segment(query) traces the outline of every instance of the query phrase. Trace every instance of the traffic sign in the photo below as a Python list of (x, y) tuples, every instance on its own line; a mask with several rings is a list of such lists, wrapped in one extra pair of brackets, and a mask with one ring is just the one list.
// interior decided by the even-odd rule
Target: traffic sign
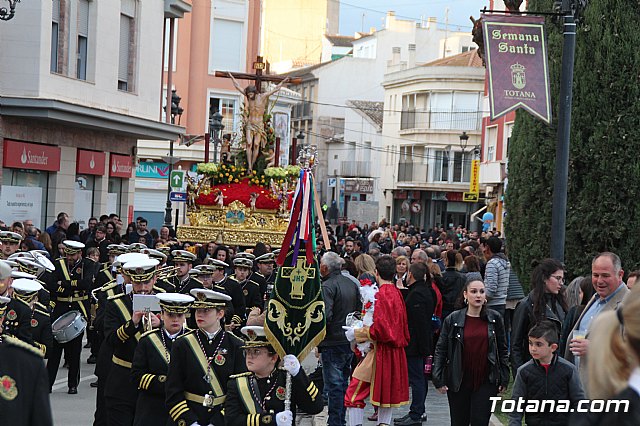
[(478, 202), (479, 200), (479, 193), (475, 192), (464, 192), (463, 195), (463, 201), (466, 202)]
[(171, 192), (170, 193), (170, 201), (175, 202), (186, 202), (187, 200), (187, 193), (185, 192), (181, 192), (173, 191)]
[(170, 176), (170, 182), (171, 188), (176, 190), (178, 192), (186, 192), (186, 187), (185, 170), (172, 170)]

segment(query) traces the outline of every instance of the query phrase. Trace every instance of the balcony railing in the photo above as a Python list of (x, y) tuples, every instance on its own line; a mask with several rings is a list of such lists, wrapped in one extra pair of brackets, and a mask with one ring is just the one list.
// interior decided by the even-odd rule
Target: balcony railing
[(371, 166), (370, 162), (360, 161), (341, 161), (341, 176), (346, 177), (371, 177)]
[(482, 112), (477, 110), (468, 110), (450, 111), (418, 109), (401, 111), (401, 130), (416, 129), (451, 130), (481, 130), (482, 122)]

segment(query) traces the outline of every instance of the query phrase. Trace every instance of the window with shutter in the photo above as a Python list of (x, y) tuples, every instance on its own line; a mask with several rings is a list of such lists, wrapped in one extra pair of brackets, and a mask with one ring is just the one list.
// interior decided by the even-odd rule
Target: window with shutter
[(86, 80), (87, 66), (88, 42), (89, 32), (89, 0), (79, 0), (78, 7), (78, 26), (77, 49), (77, 62), (76, 77), (82, 80)]
[(119, 60), (118, 71), (118, 89), (127, 91), (129, 88), (129, 70), (130, 54), (131, 32), (131, 28), (132, 18), (121, 13), (120, 26)]
[(52, 0), (52, 17), (51, 40), (51, 50), (50, 71), (54, 73), (58, 72), (59, 41), (60, 21), (60, 0)]

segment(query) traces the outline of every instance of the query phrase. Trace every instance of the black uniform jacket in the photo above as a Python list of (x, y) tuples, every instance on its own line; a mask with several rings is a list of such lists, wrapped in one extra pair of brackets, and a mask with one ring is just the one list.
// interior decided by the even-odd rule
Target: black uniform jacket
[(259, 284), (254, 281), (250, 277), (241, 283), (234, 275), (229, 278), (236, 280), (241, 287), (245, 302), (245, 310), (243, 319), (246, 320), (248, 314), (253, 307), (258, 307), (262, 310), (264, 304), (263, 297), (261, 293)]
[(108, 299), (106, 307), (104, 324), (105, 340), (113, 351), (111, 369), (108, 375), (105, 390), (105, 396), (133, 402), (137, 397), (137, 386), (131, 381), (131, 369), (133, 358), (137, 344), (142, 334), (142, 320), (137, 326), (132, 322), (133, 303), (131, 294), (118, 294)]
[[(258, 378), (252, 373), (248, 372), (234, 376), (229, 380), (227, 398), (225, 404), (225, 421), (227, 426), (243, 426), (276, 425), (275, 415), (285, 410), (286, 384), (286, 370), (276, 369), (270, 378)], [(309, 379), (301, 367), (298, 374), (292, 377), (291, 408), (295, 418), (296, 409), (308, 414), (319, 414), (323, 408), (322, 396), (315, 384)]]
[(85, 318), (89, 319), (89, 293), (92, 288), (95, 275), (99, 264), (89, 259), (81, 259), (69, 268), (66, 258), (58, 258), (55, 262), (55, 270), (49, 279), (47, 284), (50, 292), (51, 301), (55, 303), (52, 315), (52, 323), (64, 314), (70, 311), (75, 310), (79, 311)]
[(243, 324), (246, 319), (246, 310), (245, 299), (242, 288), (238, 282), (230, 276), (226, 276), (224, 279), (218, 282), (214, 282), (214, 287), (221, 287), (225, 290), (224, 292), (232, 298), (233, 312), (233, 316), (226, 313), (225, 320), (227, 324), (233, 322), (239, 325)]
[(48, 376), (40, 351), (36, 348), (10, 336), (1, 336), (0, 349), (0, 424), (15, 426), (53, 426), (50, 402)]
[(21, 300), (17, 299), (12, 299), (7, 305), (4, 322), (3, 323), (3, 334), (13, 336), (29, 344), (33, 344), (30, 322), (32, 312), (28, 304)]
[(182, 281), (176, 276), (173, 276), (167, 279), (158, 280), (156, 285), (161, 288), (168, 292), (174, 292), (184, 294), (190, 294), (191, 289), (200, 289), (204, 288), (203, 283), (195, 278), (188, 276), (186, 280)]
[[(134, 422), (134, 426), (153, 426), (157, 425), (164, 426), (169, 418), (165, 403), (165, 385), (173, 341), (163, 329), (156, 329), (143, 334), (136, 348), (131, 372), (133, 381), (138, 389), (138, 396)], [(177, 337), (185, 333), (184, 329)]]
[(45, 305), (37, 303), (34, 308), (30, 322), (32, 336), (34, 343), (34, 345), (42, 351), (44, 358), (48, 358), (48, 353), (53, 344), (53, 339), (50, 316)]
[(166, 389), (166, 406), (172, 421), (179, 426), (188, 426), (195, 422), (204, 425), (220, 426), (225, 423), (221, 412), (226, 396), (228, 379), (231, 375), (246, 372), (246, 365), (242, 349), (243, 341), (230, 333), (220, 330), (210, 342), (206, 334), (199, 329), (188, 333), (176, 340), (172, 346), (171, 359), (167, 376)]

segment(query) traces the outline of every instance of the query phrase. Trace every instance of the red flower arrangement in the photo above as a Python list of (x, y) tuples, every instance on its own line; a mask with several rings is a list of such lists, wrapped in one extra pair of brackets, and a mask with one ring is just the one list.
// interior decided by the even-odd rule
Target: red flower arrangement
[[(216, 199), (218, 190), (222, 191), (225, 196), (224, 203), (225, 206), (237, 200), (241, 202), (249, 208), (251, 194), (255, 192), (259, 194), (256, 203), (256, 209), (262, 209), (277, 210), (279, 206), (278, 200), (271, 190), (266, 187), (250, 184), (250, 178), (244, 178), (241, 182), (237, 183), (215, 185), (209, 194), (199, 194), (195, 204), (207, 206), (216, 205), (215, 199)], [(290, 195), (288, 205), (291, 206), (291, 197)]]

